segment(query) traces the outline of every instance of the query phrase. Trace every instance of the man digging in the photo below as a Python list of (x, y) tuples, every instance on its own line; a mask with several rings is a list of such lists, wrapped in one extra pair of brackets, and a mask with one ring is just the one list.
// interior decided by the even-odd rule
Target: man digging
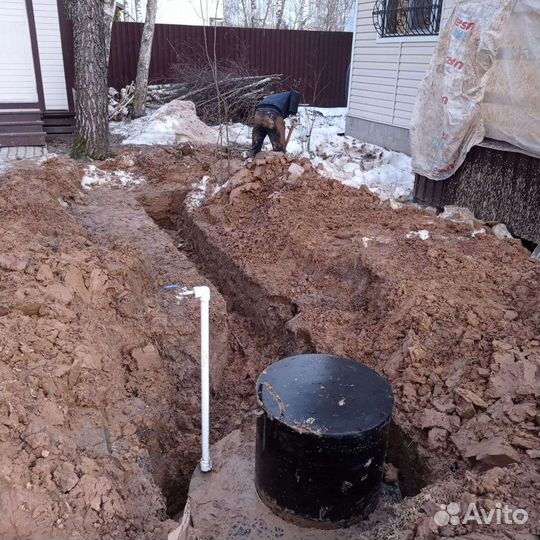
[[(285, 152), (292, 130), (297, 124), (296, 116), (300, 99), (300, 94), (296, 91), (289, 91), (270, 95), (265, 98), (257, 105), (254, 120), (252, 132), (252, 148), (249, 156), (254, 157), (257, 153), (261, 151), (266, 136), (268, 136), (275, 152)], [(292, 122), (288, 138), (285, 137), (285, 124), (284, 119), (291, 116)]]

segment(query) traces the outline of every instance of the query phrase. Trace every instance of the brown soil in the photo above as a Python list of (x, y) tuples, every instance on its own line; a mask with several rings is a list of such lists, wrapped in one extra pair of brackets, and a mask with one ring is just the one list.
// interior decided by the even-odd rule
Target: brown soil
[[(407, 519), (395, 526), (402, 537), (464, 536), (471, 528), (449, 527), (436, 530), (431, 519), (438, 503), (480, 501), (486, 509), (496, 501), (529, 511), (529, 522), (522, 527), (500, 525), (497, 536), (537, 533), (539, 497), (537, 411), (539, 353), (537, 304), (538, 271), (518, 241), (500, 241), (490, 233), (474, 236), (469, 225), (448, 222), (410, 206), (394, 210), (368, 193), (323, 180), (306, 163), (300, 177), (286, 173), (291, 163), (272, 155), (246, 172), (235, 162), (218, 162), (210, 149), (192, 152), (186, 147), (130, 150), (100, 165), (105, 170), (123, 169), (143, 175), (147, 181), (134, 189), (102, 187), (81, 194), (82, 166), (66, 159), (52, 159), (40, 167), (21, 165), (0, 178), (0, 375), (0, 476), (1, 538), (163, 538), (178, 524), (167, 518), (181, 510), (189, 478), (198, 458), (198, 312), (192, 303), (177, 305), (161, 287), (174, 281), (187, 285), (206, 283), (212, 286), (213, 441), (232, 431), (254, 405), (253, 384), (261, 368), (285, 354), (312, 351), (346, 355), (364, 362), (389, 378), (396, 394), (395, 422), (428, 464), (424, 491), (406, 502)], [(194, 183), (210, 175), (209, 192), (238, 170), (227, 186), (192, 209), (185, 203)], [(409, 231), (430, 230), (431, 239), (407, 238)]]
[[(526, 527), (506, 526), (507, 535), (537, 529), (539, 448), (536, 423), (539, 369), (538, 312), (538, 269), (518, 240), (500, 241), (487, 228), (487, 234), (471, 234), (481, 227), (449, 222), (410, 206), (394, 210), (365, 190), (353, 190), (333, 181), (324, 181), (304, 162), (305, 172), (298, 177), (288, 172), (289, 161), (271, 154), (254, 163), (250, 171), (239, 170), (225, 190), (206, 200), (202, 208), (183, 213), (184, 229), (190, 230), (201, 265), (228, 297), (235, 298), (234, 288), (242, 291), (235, 305), (261, 324), (261, 329), (274, 335), (288, 334), (292, 344), (300, 339), (310, 350), (347, 356), (361, 360), (388, 377), (396, 394), (395, 422), (416, 442), (430, 467), (431, 490), (450, 482), (457, 485), (454, 495), (462, 506), (476, 500), (487, 507), (497, 501), (528, 510), (530, 517)], [(466, 534), (454, 526), (436, 531), (430, 513), (423, 519), (421, 511), (409, 525), (411, 534), (426, 537), (438, 534)], [(407, 238), (409, 232), (429, 229), (431, 239)]]
[[(186, 285), (210, 283), (198, 274), (192, 263), (176, 249), (170, 237), (149, 218), (130, 192), (105, 188), (80, 196), (81, 166), (64, 159), (52, 159), (40, 168), (20, 166), (0, 179), (1, 218), (0, 289), (0, 366), (2, 382), (0, 397), (0, 505), (3, 517), (0, 527), (1, 538), (163, 538), (176, 525), (166, 519), (184, 506), (187, 483), (199, 457), (198, 340), (198, 313), (194, 304), (177, 305), (160, 286), (178, 281)], [(212, 374), (215, 389), (228, 359), (228, 327), (225, 302), (212, 286)], [(214, 424), (215, 440), (234, 427), (237, 415), (228, 412), (228, 396), (214, 400), (226, 421)]]

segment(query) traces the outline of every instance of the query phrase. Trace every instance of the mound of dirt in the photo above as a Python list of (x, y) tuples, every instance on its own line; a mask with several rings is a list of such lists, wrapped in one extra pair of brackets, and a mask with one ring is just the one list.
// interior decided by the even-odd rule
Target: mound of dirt
[(332, 353), (358, 359), (389, 378), (396, 394), (394, 421), (405, 442), (396, 453), (417, 450), (418, 467), (398, 472), (416, 487), (376, 537), (435, 538), (489, 533), (469, 525), (434, 527), (433, 516), (440, 504), (476, 502), (488, 511), (498, 502), (530, 512), (526, 525), (502, 524), (489, 531), (499, 538), (538, 535), (539, 459), (537, 408), (540, 343), (538, 339), (538, 269), (517, 240), (498, 240), (488, 226), (473, 221), (454, 223), (413, 207), (383, 203), (366, 189), (357, 190), (320, 177), (307, 160), (293, 161), (279, 154), (262, 154), (246, 169), (208, 151), (184, 147), (131, 149), (97, 167), (106, 172), (124, 171), (142, 180), (128, 187), (103, 185), (80, 192), (84, 168), (66, 159), (51, 159), (40, 167), (18, 166), (0, 179), (0, 389), (0, 536), (41, 538), (163, 538), (179, 524), (167, 518), (182, 509), (186, 486), (199, 456), (198, 343), (198, 310), (191, 304), (177, 304), (160, 287), (173, 282), (189, 285), (208, 283), (212, 289), (213, 441), (229, 433), (254, 404), (253, 382), (264, 366), (288, 354), (304, 352)]
[[(182, 508), (186, 484), (199, 458), (198, 421), (199, 402), (198, 311), (196, 305), (178, 305), (160, 287), (173, 281), (189, 285), (208, 283), (175, 247), (170, 237), (158, 227), (129, 193), (103, 188), (80, 198), (81, 167), (68, 160), (54, 159), (39, 167), (18, 167), (0, 180), (0, 235), (3, 241), (0, 250), (0, 375), (0, 503), (3, 518), (0, 525), (1, 538), (163, 538), (178, 525), (167, 519), (167, 509), (172, 515)], [(227, 324), (224, 300), (212, 287), (213, 365), (214, 387), (219, 386), (219, 375), (227, 361)]]
[[(500, 534), (537, 533), (540, 478), (538, 474), (537, 399), (539, 394), (538, 269), (518, 240), (498, 240), (487, 225), (481, 232), (475, 223), (454, 223), (407, 205), (395, 210), (364, 189), (356, 190), (317, 176), (307, 160), (295, 162), (277, 154), (261, 154), (248, 168), (239, 170), (222, 190), (206, 197), (201, 206), (184, 213), (184, 219), (198, 245), (199, 258), (224, 292), (232, 280), (244, 293), (238, 304), (268, 332), (302, 339), (310, 350), (356, 358), (388, 377), (396, 393), (395, 422), (418, 443), (432, 472), (428, 490), (437, 491), (449, 475), (460, 485), (459, 501), (463, 506), (474, 500), (488, 508), (498, 501), (530, 512), (526, 525), (500, 525)], [(418, 538), (470, 533), (471, 526), (434, 528), (432, 517), (420, 510), (408, 526)]]

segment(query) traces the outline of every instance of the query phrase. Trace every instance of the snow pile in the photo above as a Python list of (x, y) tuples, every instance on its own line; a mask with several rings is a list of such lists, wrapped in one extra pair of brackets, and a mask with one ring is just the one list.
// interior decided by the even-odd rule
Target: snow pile
[[(309, 157), (321, 176), (337, 180), (350, 187), (359, 188), (364, 185), (384, 200), (405, 200), (409, 198), (414, 186), (414, 175), (412, 170), (410, 157), (398, 152), (389, 151), (375, 145), (364, 143), (344, 135), (347, 108), (331, 108), (299, 107), (299, 124), (294, 131), (287, 148), (288, 153), (296, 157)], [(237, 123), (226, 126), (226, 131), (222, 129), (221, 136), (223, 141), (243, 145), (251, 145), (251, 127)], [(266, 139), (263, 150), (271, 150), (271, 143)], [(214, 127), (217, 134), (220, 127)], [(286, 119), (287, 129), (290, 121)]]
[(410, 197), (414, 184), (414, 175), (412, 170), (410, 157), (398, 152), (389, 151), (375, 145), (361, 142), (356, 139), (344, 135), (347, 108), (302, 108), (299, 110), (300, 124), (289, 145), (288, 151), (311, 158), (314, 166), (321, 175), (337, 180), (348, 186), (355, 188), (366, 186), (383, 200), (404, 200)]
[(8, 172), (12, 166), (12, 165), (11, 161), (0, 159), (0, 174), (4, 174)]
[[(299, 123), (292, 136), (287, 148), (288, 153), (296, 157), (309, 157), (310, 150), (321, 144), (326, 143), (334, 139), (338, 133), (344, 133), (347, 108), (331, 108), (299, 107), (298, 115)], [(241, 123), (234, 123), (222, 126), (214, 126), (213, 128), (224, 144), (228, 143), (246, 146), (251, 146), (251, 127)], [(263, 146), (263, 150), (273, 150), (267, 137)], [(286, 119), (287, 130), (290, 128), (290, 120)]]
[(209, 176), (203, 176), (203, 178), (197, 183), (192, 184), (192, 187), (196, 189), (192, 192), (189, 196), (186, 201), (186, 205), (190, 211), (191, 210), (200, 207), (206, 196), (208, 190)]
[(127, 187), (137, 185), (142, 182), (142, 178), (124, 170), (106, 171), (99, 169), (93, 165), (89, 165), (86, 169), (81, 184), (84, 189), (90, 189), (93, 187), (106, 185)]
[(312, 160), (315, 167), (321, 175), (341, 181), (345, 185), (355, 188), (359, 188), (364, 185), (383, 200), (405, 200), (409, 198), (414, 185), (414, 175), (412, 171), (410, 157), (398, 152), (389, 151), (373, 145), (362, 143), (348, 137), (342, 137), (343, 140), (322, 145), (317, 148), (316, 155)]
[(125, 137), (122, 144), (140, 144), (144, 145), (165, 144), (163, 145), (190, 142), (196, 144), (215, 144), (217, 139), (215, 130), (202, 122), (197, 116), (193, 102), (176, 99), (162, 106), (147, 116), (127, 122), (116, 123), (110, 122), (111, 132)]
[[(226, 124), (222, 126), (214, 126), (211, 128), (215, 131), (217, 139), (224, 145), (228, 144), (233, 144), (245, 146), (251, 146), (251, 140), (252, 142), (251, 133), (252, 129), (250, 126), (240, 123), (234, 123), (230, 124)], [(262, 149), (267, 150), (271, 149), (271, 145), (267, 139)]]
[(312, 157), (318, 153), (318, 148), (339, 140), (345, 131), (345, 121), (347, 112), (347, 108), (332, 108), (300, 107), (298, 113), (299, 123), (293, 134), (287, 148), (288, 152), (295, 156), (304, 157)]
[(415, 231), (411, 231), (406, 234), (406, 238), (410, 239), (417, 238), (421, 239), (422, 240), (426, 240), (430, 238), (430, 234), (429, 231), (422, 229), (424, 230)]

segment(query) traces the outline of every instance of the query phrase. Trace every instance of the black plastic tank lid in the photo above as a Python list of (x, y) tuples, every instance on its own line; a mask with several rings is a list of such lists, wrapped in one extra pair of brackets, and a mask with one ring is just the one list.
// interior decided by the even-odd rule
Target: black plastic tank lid
[(392, 411), (394, 400), (392, 389), (388, 381), (373, 370), (356, 361), (335, 356), (319, 354), (307, 354), (285, 358), (271, 365), (260, 374), (256, 387), (259, 404), (268, 415), (294, 429), (319, 434), (339, 436), (367, 431), (378, 427), (387, 421)]

